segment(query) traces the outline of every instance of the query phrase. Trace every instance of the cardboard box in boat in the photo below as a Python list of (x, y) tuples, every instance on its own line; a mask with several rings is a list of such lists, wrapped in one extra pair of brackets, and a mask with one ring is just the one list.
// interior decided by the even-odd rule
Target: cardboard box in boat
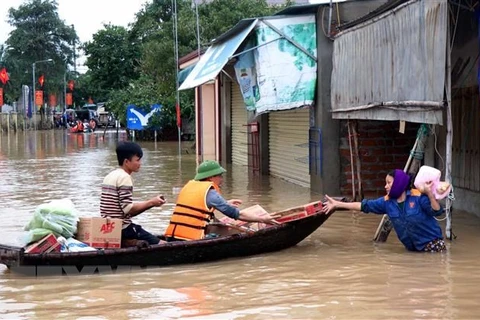
[(94, 248), (121, 248), (122, 219), (115, 219), (96, 217), (92, 217), (90, 218), (80, 218), (78, 224), (76, 239), (85, 243)]
[(30, 245), (28, 245), (25, 249), (25, 253), (36, 254), (43, 253), (56, 252), (60, 252), (61, 248), (61, 245), (53, 234), (49, 234), (40, 240)]
[(317, 202), (312, 202), (304, 205), (291, 208), (278, 212), (276, 213), (281, 215), (281, 217), (277, 218), (276, 221), (283, 223), (300, 219), (304, 218), (308, 216), (316, 214), (321, 212), (324, 204), (320, 201), (315, 201)]
[[(221, 222), (237, 226), (243, 226), (253, 230), (257, 230), (261, 229), (265, 227), (265, 224), (263, 223), (249, 222), (237, 220), (228, 217), (224, 217), (220, 219)], [(268, 213), (264, 208), (257, 204), (257, 205), (252, 206), (241, 210), (244, 211), (249, 212), (255, 214), (253, 215), (262, 216), (268, 214)]]
[[(321, 201), (316, 201), (303, 205), (294, 207), (273, 213), (272, 215), (280, 214), (279, 218), (275, 219), (277, 222), (282, 223), (288, 222), (304, 218), (308, 216), (316, 214), (322, 212), (323, 205)], [(263, 223), (251, 223), (232, 219), (228, 217), (225, 217), (219, 220), (224, 223), (247, 227), (254, 230), (258, 230), (264, 228), (266, 225)], [(251, 212), (256, 215), (262, 216), (268, 213), (264, 208), (258, 204), (242, 210)]]

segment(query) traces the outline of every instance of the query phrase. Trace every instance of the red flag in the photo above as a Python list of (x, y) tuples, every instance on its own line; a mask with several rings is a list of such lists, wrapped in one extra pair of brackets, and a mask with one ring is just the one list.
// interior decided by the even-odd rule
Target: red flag
[(68, 83), (68, 87), (70, 90), (71, 91), (75, 90), (74, 89), (74, 80), (70, 80)]
[(4, 103), (3, 98), (3, 88), (0, 87), (0, 106), (3, 106)]
[(73, 104), (73, 100), (72, 93), (67, 93), (66, 96), (66, 105), (69, 106)]
[(9, 82), (9, 78), (6, 68), (3, 68), (0, 72), (0, 81), (5, 85), (8, 80)]
[(176, 113), (177, 127), (180, 128), (181, 126), (181, 112), (180, 107), (178, 103), (176, 103)]
[(43, 104), (43, 91), (41, 90), (36, 90), (35, 93), (35, 105), (40, 106), (44, 105)]
[(43, 88), (45, 80), (45, 78), (43, 74), (39, 77), (39, 78), (38, 80), (41, 87)]

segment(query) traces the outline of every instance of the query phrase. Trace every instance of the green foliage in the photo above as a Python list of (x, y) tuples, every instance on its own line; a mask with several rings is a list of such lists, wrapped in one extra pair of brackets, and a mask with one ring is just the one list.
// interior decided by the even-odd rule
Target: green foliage
[[(173, 25), (174, 20), (171, 0), (154, 0), (142, 9), (136, 16), (136, 21), (131, 27), (129, 40), (139, 44), (141, 55), (138, 66), (142, 76), (141, 80), (133, 82), (131, 86), (124, 90), (111, 90), (109, 103), (119, 117), (124, 121), (126, 112), (126, 106), (131, 103), (141, 106), (160, 102), (163, 106), (162, 115), (159, 121), (162, 128), (171, 128), (175, 126), (176, 120), (175, 104), (176, 98), (176, 65), (174, 52), (175, 42)], [(228, 30), (244, 18), (257, 17), (270, 15), (279, 10), (280, 7), (269, 7), (265, 0), (214, 0), (198, 6), (201, 44), (202, 48), (208, 47), (210, 41)], [(178, 48), (180, 57), (197, 50), (198, 46), (196, 27), (196, 12), (191, 0), (177, 0), (178, 22)], [(180, 102), (182, 117), (193, 120), (194, 116), (194, 97), (193, 90), (180, 93)]]
[(56, 93), (63, 92), (63, 76), (67, 65), (72, 63), (73, 57), (73, 43), (78, 40), (75, 30), (58, 17), (58, 6), (55, 0), (31, 0), (25, 2), (16, 9), (10, 8), (8, 15), (8, 21), (14, 28), (6, 42), (6, 51), (4, 55), (5, 64), (10, 74), (10, 81), (6, 91), (7, 100), (15, 100), (19, 97), (22, 84), (32, 85), (32, 64), (37, 61), (53, 59), (53, 63), (40, 63), (36, 65), (36, 79), (41, 74), (45, 75), (45, 91)]
[[(109, 108), (124, 122), (128, 103), (149, 109), (151, 104), (158, 103), (163, 104), (162, 117), (153, 120), (163, 128), (174, 128), (176, 124), (175, 104), (176, 100), (176, 77), (177, 69), (174, 50), (175, 46), (172, 0), (151, 0), (137, 13), (135, 22), (127, 28), (108, 24), (94, 35), (92, 41), (85, 43), (82, 47), (87, 57), (86, 65), (89, 69), (86, 74), (78, 75), (68, 74), (67, 79), (75, 78), (74, 100), (81, 105), (90, 97), (95, 101), (106, 101)], [(0, 63), (4, 63), (9, 71), (11, 80), (6, 86), (7, 99), (18, 99), (22, 84), (32, 84), (32, 62), (53, 58), (54, 64), (41, 63), (37, 64), (37, 77), (44, 72), (47, 80), (45, 90), (63, 92), (63, 79), (67, 64), (72, 65), (73, 55), (73, 44), (78, 41), (74, 28), (66, 25), (59, 17), (57, 12), (58, 6), (55, 0), (28, 0), (17, 9), (10, 9), (8, 21), (14, 28), (7, 42), (4, 55), (0, 47)], [(218, 37), (243, 19), (270, 15), (282, 8), (268, 6), (266, 0), (214, 0), (198, 5), (200, 32), (200, 42), (202, 49), (207, 48), (211, 40)], [(178, 16), (178, 48), (179, 58), (198, 49), (196, 9), (191, 0), (176, 0)], [(193, 89), (179, 94), (182, 118), (194, 119), (194, 98)]]
[(95, 34), (92, 41), (86, 43), (83, 47), (87, 57), (86, 65), (89, 69), (88, 74), (91, 82), (90, 87), (92, 90), (91, 94), (98, 100), (107, 100), (109, 91), (114, 90), (122, 90), (139, 77), (138, 69), (139, 49), (135, 41), (131, 41), (129, 33), (124, 27), (110, 25), (104, 25), (104, 28)]
[(227, 31), (241, 20), (247, 18), (253, 18), (271, 15), (278, 11), (280, 7), (278, 6), (269, 6), (265, 0), (214, 0), (206, 5), (200, 5), (199, 8), (200, 24), (202, 27), (202, 43), (207, 44), (211, 40), (219, 36)]

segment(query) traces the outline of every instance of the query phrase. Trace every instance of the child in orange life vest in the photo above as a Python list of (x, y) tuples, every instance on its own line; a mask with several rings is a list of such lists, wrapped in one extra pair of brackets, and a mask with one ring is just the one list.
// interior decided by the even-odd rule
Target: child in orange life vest
[(387, 195), (374, 200), (369, 200), (365, 199), (361, 202), (346, 203), (337, 201), (327, 196), (327, 201), (323, 209), (325, 213), (329, 213), (337, 209), (343, 209), (361, 211), (365, 213), (387, 214), (399, 239), (408, 250), (413, 251), (419, 251), (438, 252), (445, 251), (446, 247), (442, 235), (442, 231), (435, 217), (443, 214), (443, 209), (436, 199), (432, 189), (433, 183), (431, 182), (426, 183), (423, 193), (416, 189), (408, 190), (410, 183), (410, 177), (399, 168), (387, 174), (385, 188)]
[(147, 201), (133, 202), (133, 181), (130, 174), (139, 171), (143, 154), (141, 147), (138, 144), (130, 142), (120, 142), (117, 147), (116, 151), (119, 168), (111, 172), (104, 178), (102, 186), (100, 205), (100, 212), (102, 217), (118, 218), (123, 220), (122, 233), (122, 240), (134, 239), (147, 241), (150, 244), (156, 244), (160, 243), (160, 239), (145, 230), (139, 225), (132, 222), (131, 218), (140, 214), (149, 209), (162, 206), (166, 201), (162, 195), (154, 197)]
[(166, 231), (165, 236), (168, 241), (183, 240), (195, 240), (202, 239), (205, 235), (205, 230), (208, 224), (214, 217), (214, 211), (215, 209), (231, 218), (251, 222), (260, 222), (270, 224), (278, 224), (275, 220), (278, 216), (267, 215), (260, 217), (248, 212), (239, 210), (238, 206), (243, 202), (238, 199), (234, 199), (227, 201), (220, 195), (219, 189), (223, 181), (222, 174), (227, 171), (216, 161), (208, 160), (202, 163), (197, 169), (197, 173), (194, 179), (190, 181), (183, 187), (178, 196), (177, 203)]
[(82, 121), (78, 119), (76, 120), (76, 124), (71, 130), (71, 132), (75, 133), (78, 132), (83, 132), (84, 130), (84, 126)]

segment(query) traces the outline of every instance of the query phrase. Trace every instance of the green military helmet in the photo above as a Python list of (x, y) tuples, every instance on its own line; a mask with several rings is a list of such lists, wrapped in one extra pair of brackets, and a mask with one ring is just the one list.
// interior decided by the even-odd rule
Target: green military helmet
[(219, 175), (225, 173), (226, 171), (217, 161), (211, 160), (206, 160), (199, 165), (197, 169), (197, 173), (195, 177), (194, 176), (194, 180), (198, 181), (203, 180), (207, 178)]

